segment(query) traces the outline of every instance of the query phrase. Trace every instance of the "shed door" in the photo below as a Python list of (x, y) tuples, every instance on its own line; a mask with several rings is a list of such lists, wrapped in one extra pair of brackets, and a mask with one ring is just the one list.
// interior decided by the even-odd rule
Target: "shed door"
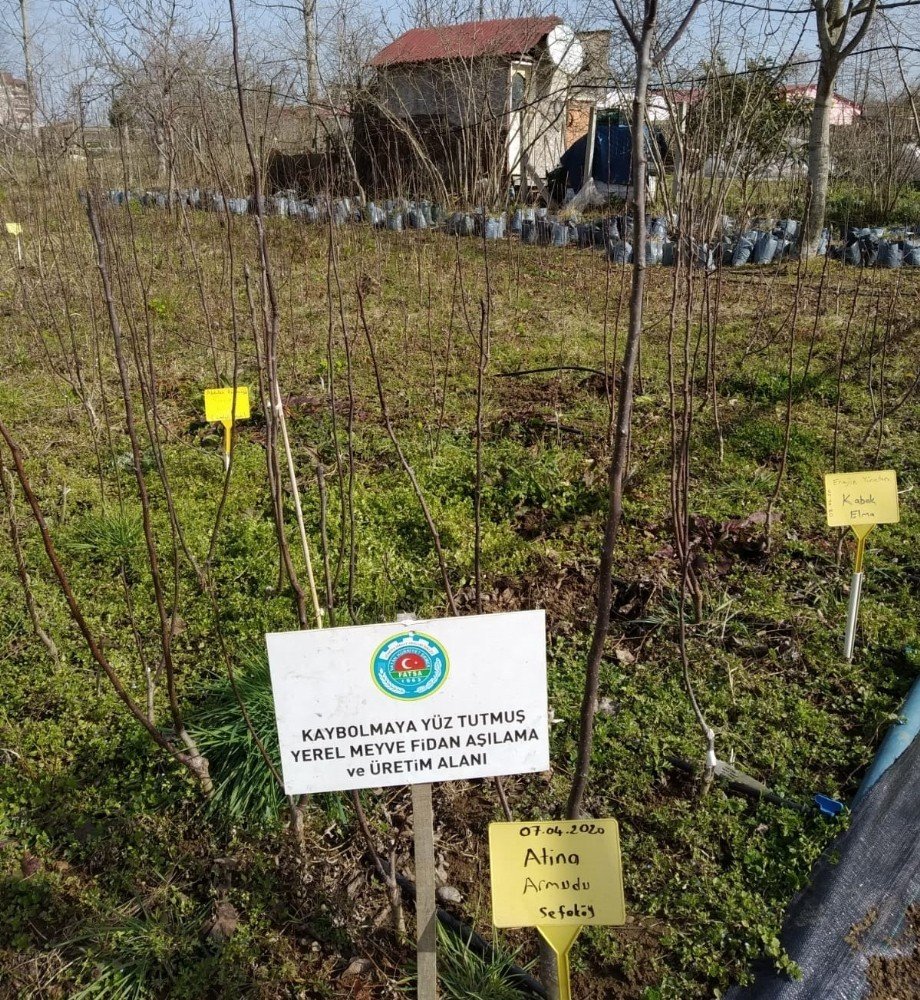
[(524, 154), (522, 137), (524, 133), (523, 119), (530, 79), (531, 65), (523, 63), (512, 63), (510, 70), (509, 93), (508, 154), (508, 167), (510, 176), (514, 179), (521, 178)]

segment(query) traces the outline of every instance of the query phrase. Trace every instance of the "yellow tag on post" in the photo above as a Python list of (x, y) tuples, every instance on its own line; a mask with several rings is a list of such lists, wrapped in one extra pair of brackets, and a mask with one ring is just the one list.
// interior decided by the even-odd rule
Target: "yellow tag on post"
[(7, 234), (14, 236), (20, 236), (22, 232), (22, 228), (21, 224), (14, 222), (8, 222), (4, 224)]
[(233, 421), (250, 418), (250, 404), (248, 387), (238, 385), (234, 399), (234, 391), (232, 387), (208, 389), (204, 391), (205, 418), (210, 422), (232, 423)]
[(856, 528), (863, 525), (894, 523), (899, 522), (899, 514), (896, 472), (892, 469), (866, 472), (825, 474), (825, 484), (827, 519), (829, 526)]
[(499, 927), (539, 927), (542, 934), (545, 927), (624, 924), (626, 920), (618, 826), (613, 818), (585, 821), (564, 821), (541, 823), (491, 823), (489, 834), (493, 923)]

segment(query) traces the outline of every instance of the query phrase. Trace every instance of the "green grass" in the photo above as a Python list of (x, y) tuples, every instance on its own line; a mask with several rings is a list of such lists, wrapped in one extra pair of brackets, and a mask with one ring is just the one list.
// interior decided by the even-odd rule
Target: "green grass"
[[(8, 546), (0, 546), (0, 974), (0, 997), (176, 996), (385, 996), (407, 977), (412, 945), (389, 929), (386, 893), (363, 860), (364, 844), (347, 798), (330, 794), (306, 803), (303, 839), (313, 864), (303, 865), (290, 830), (291, 812), (241, 713), (226, 670), (228, 657), (251, 722), (272, 761), (277, 750), (263, 633), (298, 627), (291, 593), (281, 586), (242, 265), (257, 269), (248, 223), (233, 222), (238, 285), (227, 287), (225, 230), (214, 215), (190, 218), (209, 296), (210, 334), (180, 232), (166, 216), (140, 210), (134, 216), (147, 276), (162, 425), (159, 430), (184, 543), (199, 564), (206, 558), (223, 481), (220, 431), (202, 423), (201, 392), (215, 381), (212, 332), (222, 381), (232, 374), (232, 302), (239, 310), (239, 381), (253, 390), (253, 419), (239, 426), (232, 479), (205, 594), (183, 554), (173, 569), (171, 524), (149, 447), (144, 452), (165, 591), (178, 609), (173, 642), (178, 693), (187, 723), (209, 760), (216, 791), (210, 802), (127, 716), (80, 641), (17, 489), (19, 521), (39, 613), (62, 653), (57, 670), (33, 636)], [(919, 344), (911, 323), (917, 275), (849, 271), (832, 263), (808, 378), (801, 378), (812, 335), (814, 288), (807, 289), (794, 347), (793, 428), (769, 554), (736, 524), (766, 509), (784, 447), (788, 329), (795, 274), (782, 269), (723, 277), (716, 387), (724, 456), (705, 382), (698, 372), (691, 455), (691, 510), (705, 594), (703, 618), (687, 629), (694, 683), (721, 752), (788, 798), (804, 800), (817, 791), (848, 798), (917, 671), (920, 563), (915, 543), (920, 430), (911, 401), (886, 418), (877, 466), (898, 468), (904, 490), (902, 522), (872, 534), (858, 659), (850, 666), (839, 655), (851, 552), (823, 522), (821, 475), (832, 466), (839, 342), (857, 280), (862, 294), (843, 375), (838, 452), (841, 470), (875, 464), (876, 436), (863, 444), (882, 385), (890, 404), (911, 384)], [(648, 314), (623, 522), (614, 559), (615, 600), (587, 809), (620, 821), (630, 927), (586, 932), (572, 955), (576, 996), (689, 1000), (723, 991), (764, 954), (784, 965), (776, 941), (784, 909), (839, 828), (809, 816), (712, 792), (703, 799), (670, 758), (701, 762), (704, 748), (683, 688), (676, 645), (678, 580), (670, 529), (667, 339), (670, 314), (670, 273), (649, 271)], [(397, 435), (435, 517), (461, 610), (474, 610), (475, 346), (455, 302), (456, 244), (431, 233), (379, 237), (364, 228), (337, 232), (345, 330), (335, 307), (329, 366), (325, 232), (273, 219), (269, 229), (283, 315), (280, 369), (307, 527), (323, 582), (314, 455), (326, 469), (328, 539), (336, 624), (390, 620), (398, 612), (447, 613), (431, 536), (382, 424), (368, 353), (356, 326), (355, 280), (359, 277)], [(543, 607), (547, 610), (553, 773), (508, 781), (517, 818), (550, 818), (563, 809), (572, 768), (606, 494), (607, 402), (597, 381), (571, 370), (497, 378), (529, 368), (603, 365), (606, 263), (599, 254), (499, 245), (489, 248), (492, 332), (483, 435), (482, 558), (484, 610)], [(37, 288), (38, 273), (0, 266), (8, 349), (0, 375), (0, 413), (24, 447), (31, 479), (88, 622), (131, 693), (144, 701), (140, 652), (157, 669), (159, 634), (110, 340), (91, 336), (99, 302), (84, 223), (76, 212), (49, 220), (70, 242), (63, 280), (88, 371), (99, 369), (110, 419), (93, 433), (62, 368), (51, 320), (65, 322), (60, 296), (22, 304), (20, 279)], [(488, 783), (436, 789), (440, 865), (478, 931), (489, 937), (486, 828), (500, 813)], [(377, 848), (411, 875), (411, 826), (404, 792), (362, 793)], [(504, 997), (501, 965), (482, 965), (454, 942), (441, 941), (442, 980), (450, 996)], [(486, 286), (481, 244), (459, 246), (473, 324)], [(622, 348), (628, 275), (612, 271), (607, 353)], [(231, 901), (240, 920), (221, 942), (201, 931), (219, 900)], [(347, 460), (345, 332), (350, 337), (355, 405), (352, 467)], [(507, 936), (520, 964), (535, 957), (534, 934), (514, 931)], [(372, 969), (356, 986), (340, 978), (356, 956), (370, 957)], [(304, 574), (287, 486), (284, 504), (294, 564)], [(161, 677), (155, 697), (156, 725), (171, 730)], [(878, 341), (890, 307), (894, 325), (881, 372)], [(128, 271), (122, 312), (143, 316)], [(112, 240), (126, 250), (124, 219), (112, 217)], [(333, 426), (328, 395), (331, 375), (339, 407)], [(351, 574), (348, 545), (353, 514), (356, 546)], [(104, 413), (97, 371), (92, 405)], [(34, 345), (43, 330), (51, 361)], [(870, 309), (883, 309), (874, 336)]]

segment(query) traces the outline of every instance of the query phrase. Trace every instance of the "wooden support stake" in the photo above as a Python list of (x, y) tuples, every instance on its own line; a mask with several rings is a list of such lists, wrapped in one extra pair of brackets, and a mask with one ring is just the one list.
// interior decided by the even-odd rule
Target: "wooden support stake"
[(584, 186), (592, 179), (593, 174), (594, 151), (597, 129), (597, 112), (596, 103), (589, 109), (589, 123), (587, 135), (587, 143), (584, 170), (582, 181)]
[(417, 994), (418, 1000), (437, 1000), (437, 963), (436, 952), (437, 930), (433, 812), (432, 799), (432, 785), (427, 783), (411, 785), (412, 799), (416, 887), (417, 957), (418, 978)]

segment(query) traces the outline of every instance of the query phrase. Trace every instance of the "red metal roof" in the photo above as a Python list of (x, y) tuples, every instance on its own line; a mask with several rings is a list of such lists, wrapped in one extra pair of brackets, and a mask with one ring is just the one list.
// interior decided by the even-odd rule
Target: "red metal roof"
[(377, 53), (370, 61), (370, 65), (377, 67), (446, 59), (466, 59), (491, 55), (519, 55), (530, 51), (555, 27), (562, 22), (557, 16), (479, 21), (433, 28), (417, 28), (409, 30)]

